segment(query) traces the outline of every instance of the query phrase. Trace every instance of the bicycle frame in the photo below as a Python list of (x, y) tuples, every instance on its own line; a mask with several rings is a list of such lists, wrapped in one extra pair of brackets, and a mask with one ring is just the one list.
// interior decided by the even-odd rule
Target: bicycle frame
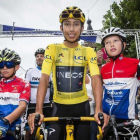
[[(123, 136), (124, 138), (125, 139), (128, 135), (130, 139), (134, 139), (134, 134), (136, 134), (136, 132), (140, 127), (140, 121), (138, 120), (131, 120), (127, 122), (120, 123), (116, 123), (116, 120), (115, 115), (112, 115), (110, 118), (109, 128), (112, 128), (114, 136), (111, 138), (114, 140), (115, 137), (115, 140), (120, 140), (120, 136)], [(119, 131), (120, 128), (124, 128), (122, 129), (128, 131), (128, 133), (124, 132), (126, 133), (120, 132), (123, 130)], [(129, 130), (129, 128), (133, 128), (135, 130)], [(107, 135), (107, 139), (108, 140), (108, 136), (109, 137), (113, 135)], [(139, 136), (137, 136), (138, 140), (140, 139)]]
[[(74, 126), (73, 122), (78, 121), (95, 121), (95, 118), (91, 117), (47, 117), (49, 118), (44, 118), (43, 122), (50, 121), (48, 122), (53, 121), (66, 121), (66, 140), (74, 140), (74, 134), (73, 136), (74, 132)], [(43, 135), (40, 135), (40, 127), (38, 127), (35, 137), (36, 137), (36, 140), (41, 140), (43, 139)], [(102, 130), (100, 126), (98, 126), (99, 132), (98, 136), (97, 134), (97, 139), (100, 140), (102, 140), (103, 136), (102, 134)]]

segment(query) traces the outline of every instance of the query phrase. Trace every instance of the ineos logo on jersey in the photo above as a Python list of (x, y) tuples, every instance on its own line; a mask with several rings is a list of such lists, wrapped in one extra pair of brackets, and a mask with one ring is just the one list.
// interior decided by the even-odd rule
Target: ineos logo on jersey
[(92, 57), (90, 60), (91, 63), (97, 64), (97, 57), (92, 58), (94, 57)]
[(83, 76), (83, 72), (78, 72), (80, 73), (74, 72), (73, 73), (67, 72), (57, 72), (57, 78), (82, 78)]
[(32, 81), (39, 81), (40, 78), (38, 77), (32, 77)]

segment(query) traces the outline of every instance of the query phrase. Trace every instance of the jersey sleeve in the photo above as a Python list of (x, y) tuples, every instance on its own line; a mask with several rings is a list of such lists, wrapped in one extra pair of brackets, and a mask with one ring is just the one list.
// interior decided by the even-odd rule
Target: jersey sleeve
[(42, 73), (49, 75), (50, 75), (51, 72), (54, 59), (55, 50), (55, 46), (54, 45), (51, 45), (47, 46), (47, 47), (45, 51), (45, 56), (42, 67)]
[(24, 101), (28, 103), (29, 103), (30, 95), (31, 91), (31, 87), (29, 82), (25, 81), (24, 80), (24, 85), (21, 92), (20, 96), (19, 101)]
[(98, 68), (97, 61), (97, 57), (96, 53), (93, 48), (88, 48), (88, 67), (89, 65), (90, 74), (91, 76), (96, 75), (100, 75), (99, 66)]

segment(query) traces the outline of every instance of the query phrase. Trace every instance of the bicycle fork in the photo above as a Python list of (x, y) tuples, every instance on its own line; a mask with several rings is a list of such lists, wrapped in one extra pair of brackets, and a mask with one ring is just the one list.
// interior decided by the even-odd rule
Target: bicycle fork
[(66, 127), (66, 140), (74, 140), (74, 125), (67, 124)]

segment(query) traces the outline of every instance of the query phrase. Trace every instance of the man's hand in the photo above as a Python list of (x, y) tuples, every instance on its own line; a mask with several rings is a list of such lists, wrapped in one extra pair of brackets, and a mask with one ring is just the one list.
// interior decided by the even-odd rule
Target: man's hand
[(8, 120), (4, 118), (0, 118), (0, 139), (3, 137), (5, 137), (7, 132), (9, 128), (9, 124), (10, 125)]
[(33, 132), (35, 128), (34, 127), (34, 123), (35, 117), (38, 113), (40, 116), (40, 119), (38, 125), (42, 125), (41, 124), (44, 118), (44, 115), (37, 112), (37, 113), (35, 113), (29, 114), (28, 118), (28, 122), (30, 129), (31, 134), (33, 134)]
[(94, 116), (96, 120), (96, 121), (100, 126), (101, 123), (98, 116), (99, 113), (103, 113), (104, 121), (103, 127), (102, 128), (102, 132), (104, 132), (105, 125), (106, 127), (108, 125), (110, 116), (109, 116), (106, 114), (102, 112), (96, 112)]

